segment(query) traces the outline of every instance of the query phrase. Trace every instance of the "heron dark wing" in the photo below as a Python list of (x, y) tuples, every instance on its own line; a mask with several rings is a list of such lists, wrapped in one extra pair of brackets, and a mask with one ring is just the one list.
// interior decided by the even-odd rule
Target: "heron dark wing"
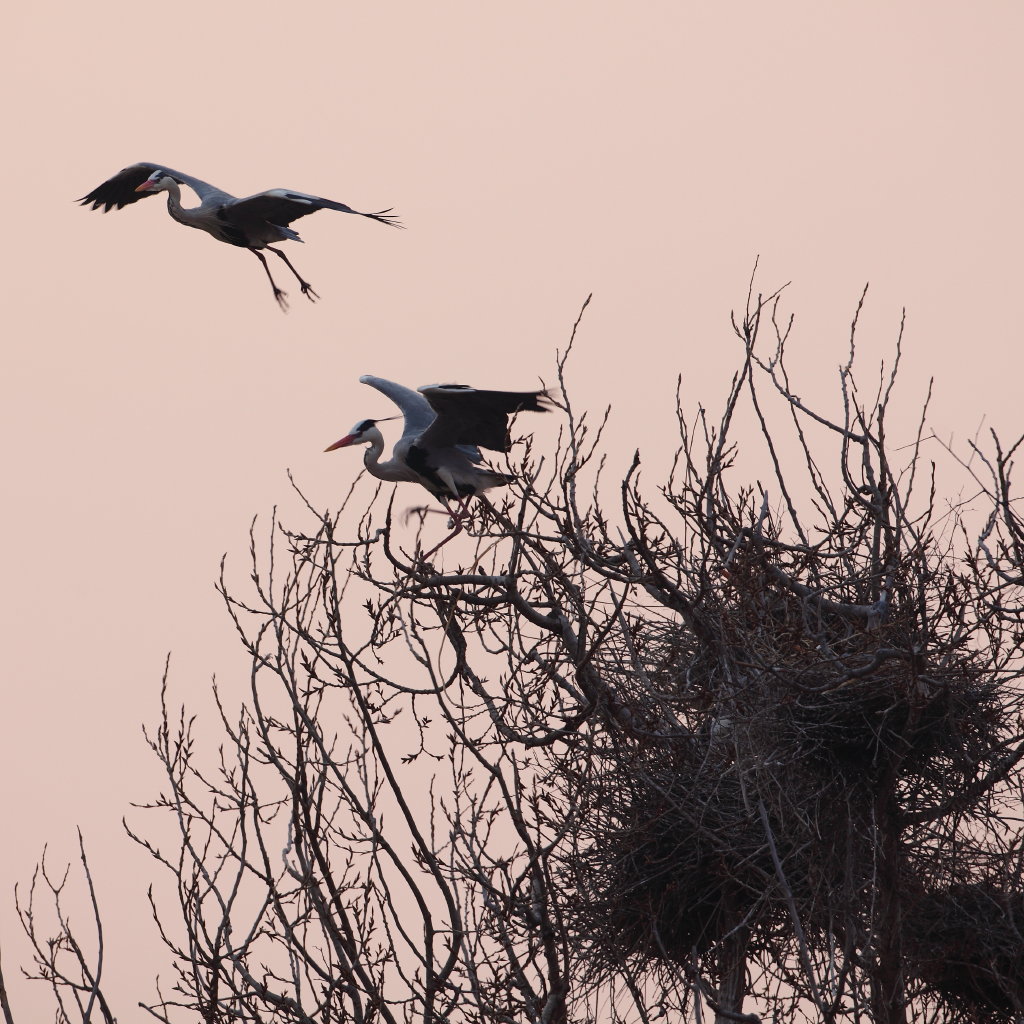
[(520, 411), (546, 412), (549, 408), (545, 404), (548, 397), (546, 391), (518, 392), (484, 391), (461, 385), (434, 385), (419, 389), (436, 413), (436, 418), (420, 439), (420, 444), (438, 448), (456, 445), (475, 445), (506, 453), (511, 445), (509, 433), (509, 417)]
[(124, 169), (98, 186), (77, 202), (83, 205), (90, 205), (93, 210), (102, 207), (105, 213), (114, 208), (119, 209), (155, 194), (151, 192), (138, 192), (134, 191), (158, 168), (158, 164), (138, 163)]
[(155, 163), (141, 162), (125, 168), (77, 201), (83, 205), (89, 205), (94, 210), (102, 207), (104, 212), (108, 212), (112, 209), (119, 209), (158, 193), (150, 191), (136, 192), (137, 187), (148, 179), (154, 171), (161, 170), (181, 184), (187, 185), (203, 199), (214, 193), (221, 193), (218, 189), (201, 180)]
[(238, 215), (247, 218), (258, 218), (275, 225), (284, 226), (300, 218), (324, 209), (328, 209), (367, 217), (392, 226), (401, 227), (396, 216), (391, 215), (389, 209), (372, 213), (363, 213), (341, 203), (286, 189), (274, 189), (237, 200), (231, 205), (231, 210)]

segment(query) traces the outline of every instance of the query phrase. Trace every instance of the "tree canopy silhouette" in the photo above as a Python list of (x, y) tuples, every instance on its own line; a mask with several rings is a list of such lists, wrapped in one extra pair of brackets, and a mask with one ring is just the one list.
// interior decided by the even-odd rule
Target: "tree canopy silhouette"
[[(893, 411), (902, 336), (866, 399), (855, 372), (857, 314), (836, 380), (837, 416), (799, 395), (779, 296), (750, 294), (734, 324), (739, 364), (720, 410), (677, 402), (678, 452), (662, 485), (643, 484), (640, 455), (620, 474), (602, 456), (604, 417), (578, 412), (569, 399), (573, 341), (558, 358), (554, 395), (564, 423), (556, 447), (517, 446), (514, 483), (502, 500), (479, 501), (468, 541), (425, 561), (419, 532), (395, 523), (391, 488), (354, 488), (339, 511), (304, 508), (299, 527), (276, 518), (251, 532), (249, 583), (219, 585), (252, 669), (248, 697), (236, 706), (217, 691), (219, 754), (205, 753), (192, 710), (173, 706), (165, 679), (159, 723), (147, 738), (167, 777), (152, 812), (169, 814), (173, 841), (132, 824), (130, 834), (166, 873), (149, 896), (175, 973), (144, 1006), (156, 1020), (342, 1022), (356, 1024), (643, 1021), (714, 1016), (719, 1021), (1018, 1021), (1024, 1013), (1024, 907), (1021, 812), (1024, 526), (1012, 494), (1013, 446), (993, 437), (959, 452), (940, 444), (927, 428), (927, 404), (912, 417)], [(53, 986), (61, 1020), (114, 1019), (99, 970), (61, 911), (64, 888), (43, 866), (18, 903), (39, 976)], [(969, 503), (939, 499), (939, 478), (956, 470), (974, 487)], [(44, 895), (58, 909), (52, 933), (42, 923)]]

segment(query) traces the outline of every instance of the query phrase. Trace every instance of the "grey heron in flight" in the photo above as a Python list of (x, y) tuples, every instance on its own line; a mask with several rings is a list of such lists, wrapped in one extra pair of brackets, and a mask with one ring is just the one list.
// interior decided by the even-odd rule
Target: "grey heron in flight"
[(443, 503), (452, 520), (452, 532), (422, 557), (430, 555), (461, 531), (471, 498), (489, 489), (509, 484), (515, 477), (484, 467), (480, 447), (500, 452), (510, 451), (509, 417), (519, 411), (546, 412), (549, 395), (543, 390), (524, 392), (489, 391), (456, 384), (424, 386), (415, 391), (382, 378), (365, 374), (358, 379), (383, 393), (398, 406), (404, 418), (404, 432), (394, 446), (391, 460), (380, 461), (385, 441), (376, 423), (398, 416), (359, 420), (347, 434), (325, 450), (329, 451), (365, 443), (364, 464), (374, 477), (387, 481), (419, 483)]
[[(273, 189), (244, 198), (237, 198), (197, 178), (154, 163), (140, 162), (125, 168), (83, 197), (79, 203), (108, 212), (114, 208), (119, 209), (160, 192), (168, 193), (167, 208), (171, 217), (184, 225), (205, 231), (219, 241), (247, 249), (259, 258), (271, 284), (275, 298), (283, 310), (287, 310), (286, 293), (275, 283), (262, 250), (267, 249), (281, 258), (298, 280), (303, 294), (313, 302), (319, 297), (308, 282), (301, 277), (284, 252), (270, 244), (287, 240), (302, 241), (298, 233), (287, 225), (297, 219), (324, 209), (359, 215), (396, 227), (402, 227), (390, 210), (362, 213), (342, 203), (287, 189)], [(186, 208), (181, 205), (181, 185), (187, 185), (200, 199), (200, 206)]]

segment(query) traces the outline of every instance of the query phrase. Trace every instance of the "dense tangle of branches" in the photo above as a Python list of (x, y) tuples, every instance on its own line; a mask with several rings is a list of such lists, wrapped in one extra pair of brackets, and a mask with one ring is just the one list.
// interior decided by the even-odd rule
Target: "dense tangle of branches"
[[(252, 668), (248, 697), (237, 707), (215, 690), (222, 740), (218, 761), (201, 754), (192, 712), (171, 707), (165, 684), (160, 722), (148, 739), (167, 776), (154, 811), (169, 814), (175, 838), (130, 833), (165, 871), (176, 898), (157, 880), (150, 898), (176, 974), (145, 1006), (158, 1021), (432, 1024), (699, 1019), (710, 1011), (720, 1020), (1017, 1021), (1024, 1012), (1024, 913), (1021, 808), (1024, 527), (1012, 498), (1013, 449), (992, 441), (955, 454), (891, 408), (900, 354), (867, 400), (854, 376), (856, 317), (838, 380), (838, 417), (801, 399), (787, 369), (778, 296), (751, 296), (734, 326), (741, 362), (720, 412), (678, 405), (679, 449), (664, 487), (642, 486), (639, 453), (617, 487), (601, 456), (603, 423), (572, 409), (566, 380), (573, 346), (559, 358), (556, 396), (565, 424), (554, 453), (519, 447), (518, 483), (500, 505), (479, 504), (475, 547), (450, 545), (433, 565), (419, 558), (419, 540), (393, 519), (390, 487), (358, 512), (362, 486), (334, 513), (306, 507), (313, 528), (253, 527), (249, 586), (220, 586)], [(35, 951), (35, 974), (52, 984), (64, 1020), (113, 1019), (95, 968), (61, 915), (52, 941), (40, 932), (38, 900), (44, 891), (60, 907), (63, 886), (42, 871), (18, 906)], [(980, 513), (937, 500), (933, 457), (968, 475)], [(748, 485), (737, 467), (754, 453), (768, 473)]]

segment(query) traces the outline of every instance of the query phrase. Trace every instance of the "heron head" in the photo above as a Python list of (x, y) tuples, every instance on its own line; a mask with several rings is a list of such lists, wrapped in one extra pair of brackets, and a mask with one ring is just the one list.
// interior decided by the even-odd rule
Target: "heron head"
[(173, 179), (163, 170), (158, 169), (151, 174), (146, 180), (135, 189), (136, 192), (159, 191), (168, 188)]
[(365, 419), (356, 423), (351, 429), (349, 433), (324, 450), (329, 452), (341, 448), (364, 443), (383, 443), (383, 438), (376, 425), (377, 420), (371, 419)]

